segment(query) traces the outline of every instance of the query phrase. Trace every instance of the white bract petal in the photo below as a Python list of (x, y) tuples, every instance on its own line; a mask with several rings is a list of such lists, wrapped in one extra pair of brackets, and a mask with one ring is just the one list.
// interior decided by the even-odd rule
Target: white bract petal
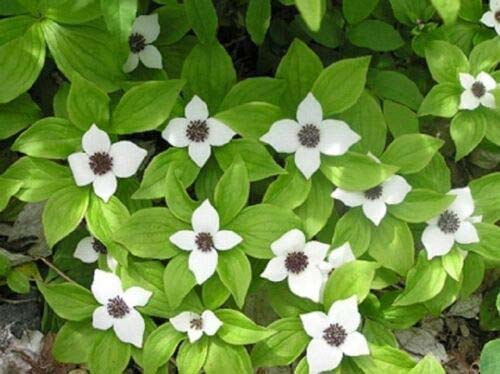
[(304, 249), (304, 253), (308, 258), (309, 263), (312, 265), (317, 265), (323, 261), (325, 257), (330, 246), (326, 244), (316, 241), (310, 241), (305, 244)]
[(82, 238), (77, 245), (76, 249), (74, 253), (74, 257), (80, 260), (85, 263), (93, 263), (97, 261), (99, 257), (99, 253), (94, 249), (93, 245), (94, 239), (90, 236)]
[(271, 245), (271, 250), (276, 256), (280, 256), (284, 255), (293, 250), (301, 250), (305, 246), (305, 242), (306, 238), (303, 232), (297, 229), (292, 229), (281, 236), (278, 240), (274, 241)]
[(285, 257), (281, 256), (273, 258), (269, 261), (264, 271), (260, 276), (273, 282), (279, 282), (287, 278), (288, 272), (285, 265)]
[(136, 18), (133, 24), (132, 29), (132, 33), (137, 33), (141, 35), (145, 38), (146, 43), (150, 44), (155, 41), (158, 37), (160, 33), (160, 25), (158, 19), (158, 14), (155, 13), (150, 15), (142, 15)]
[(323, 113), (321, 105), (312, 93), (309, 93), (299, 105), (297, 109), (297, 119), (299, 123), (304, 126), (310, 124), (318, 126), (320, 125), (323, 118)]
[(142, 346), (145, 327), (145, 323), (143, 317), (135, 309), (131, 309), (128, 314), (121, 318), (115, 319), (113, 324), (114, 330), (117, 336), (121, 341), (126, 343), (130, 343), (139, 348), (143, 347)]
[(94, 310), (92, 318), (92, 326), (96, 329), (102, 330), (106, 330), (113, 326), (114, 320), (109, 314), (106, 306), (100, 306)]
[(192, 344), (199, 340), (202, 336), (203, 335), (203, 331), (200, 329), (191, 329), (187, 331), (188, 335), (188, 338), (190, 343)]
[(135, 53), (130, 52), (127, 59), (122, 68), (125, 73), (129, 73), (136, 69), (139, 63), (139, 55)]
[(196, 248), (195, 240), (196, 238), (196, 234), (194, 231), (188, 230), (180, 230), (169, 237), (169, 240), (178, 247), (184, 250), (189, 251), (190, 251)]
[(404, 178), (398, 175), (394, 175), (382, 183), (382, 190), (383, 200), (388, 204), (392, 205), (401, 203), (405, 199), (406, 195), (410, 192), (412, 188)]
[(191, 159), (195, 162), (198, 167), (203, 167), (209, 158), (211, 153), (211, 149), (209, 144), (204, 142), (191, 142), (188, 147), (188, 153)]
[(322, 153), (327, 155), (336, 156), (343, 155), (348, 151), (350, 147), (359, 141), (361, 137), (349, 127), (347, 123), (337, 120), (324, 120), (320, 127), (320, 133), (321, 131), (319, 147)]
[(202, 320), (202, 329), (204, 333), (210, 336), (211, 336), (215, 335), (218, 330), (219, 330), (223, 323), (222, 322), (212, 311), (208, 310), (207, 310), (203, 312), (201, 316)]
[(110, 172), (101, 176), (97, 176), (93, 183), (93, 189), (96, 195), (100, 197), (104, 202), (108, 202), (111, 197), (116, 192), (117, 186), (117, 182), (116, 178), (114, 174)]
[(158, 48), (152, 45), (147, 45), (139, 54), (139, 59), (146, 67), (154, 69), (162, 69), (163, 66), (162, 61), (162, 56)]
[(199, 97), (196, 95), (194, 95), (190, 102), (186, 105), (185, 110), (185, 115), (187, 119), (191, 121), (202, 120), (207, 120), (209, 115), (207, 104)]
[(485, 72), (480, 72), (477, 77), (477, 81), (481, 82), (484, 86), (486, 90), (487, 92), (496, 88), (496, 82), (494, 78), (492, 76)]
[(328, 316), (331, 322), (339, 324), (348, 333), (355, 331), (359, 326), (361, 322), (361, 316), (358, 311), (357, 298), (356, 296), (351, 296), (350, 298), (339, 300), (333, 303), (330, 308), (328, 312)]
[(385, 216), (387, 209), (385, 202), (380, 199), (372, 200), (366, 199), (362, 206), (362, 209), (366, 217), (372, 221), (377, 227), (381, 221)]
[(356, 260), (356, 258), (349, 243), (347, 242), (341, 246), (333, 250), (328, 257), (328, 261), (334, 269), (338, 268), (344, 264)]
[(364, 196), (363, 192), (352, 191), (348, 191), (338, 188), (332, 192), (331, 197), (335, 199), (339, 200), (345, 205), (350, 207), (354, 207), (361, 206), (366, 200)]
[(462, 92), (460, 99), (459, 108), (462, 109), (469, 110), (473, 110), (480, 106), (480, 99), (475, 96), (475, 95), (469, 90)]
[(234, 232), (229, 230), (221, 230), (216, 233), (214, 237), (214, 245), (216, 249), (221, 250), (228, 250), (233, 248), (237, 245), (242, 242), (243, 238)]
[(294, 161), (298, 169), (299, 169), (306, 179), (308, 179), (319, 169), (321, 161), (320, 158), (320, 152), (318, 148), (311, 148), (300, 146), (295, 153)]
[(94, 124), (86, 131), (82, 138), (82, 146), (84, 151), (90, 156), (94, 154), (99, 152), (106, 153), (109, 151), (111, 144), (110, 139), (107, 133), (100, 129)]
[(209, 233), (213, 236), (219, 231), (219, 216), (217, 212), (208, 199), (206, 199), (193, 213), (191, 220), (192, 225), (193, 229), (196, 233), (204, 232)]
[(308, 344), (306, 356), (309, 369), (309, 374), (319, 374), (323, 372), (332, 370), (339, 366), (343, 356), (342, 351), (337, 347), (331, 346), (323, 339), (314, 339)]
[(261, 141), (270, 145), (278, 152), (287, 153), (292, 153), (296, 151), (299, 146), (298, 133), (300, 130), (299, 124), (295, 121), (286, 119), (275, 122), (268, 132), (260, 138)]
[(148, 302), (152, 295), (152, 292), (144, 289), (140, 287), (135, 286), (127, 289), (124, 293), (123, 299), (124, 299), (128, 306), (132, 307), (141, 306), (145, 306)]
[(341, 347), (340, 347), (344, 354), (348, 356), (355, 356), (368, 355), (370, 352), (366, 338), (360, 333), (355, 331), (348, 334), (344, 342)]
[(319, 302), (320, 300), (322, 286), (323, 280), (323, 276), (320, 270), (317, 266), (311, 266), (297, 274), (289, 273), (288, 278), (288, 284), (291, 291), (298, 296), (302, 297), (307, 298), (315, 302)]
[(468, 221), (463, 221), (455, 234), (455, 241), (461, 244), (468, 244), (475, 243), (479, 242), (479, 237), (476, 229), (472, 223)]
[(173, 317), (169, 320), (172, 325), (176, 331), (183, 332), (187, 332), (190, 328), (190, 324), (192, 319), (199, 318), (200, 316), (194, 313), (187, 311), (185, 311)]
[(494, 95), (490, 93), (486, 93), (480, 100), (480, 102), (482, 105), (491, 109), (495, 109), (496, 107), (495, 97)]
[(113, 159), (113, 163), (112, 170), (115, 175), (120, 178), (126, 178), (130, 177), (136, 173), (139, 167), (145, 158), (147, 154), (146, 150), (129, 141), (120, 141), (111, 145), (110, 154)]
[(188, 119), (182, 118), (175, 118), (170, 120), (167, 126), (163, 131), (162, 136), (166, 141), (175, 147), (185, 147), (189, 145), (190, 141), (186, 134), (187, 127), (189, 123)]
[(91, 290), (94, 296), (99, 303), (105, 306), (109, 300), (123, 293), (121, 281), (119, 277), (115, 274), (96, 269), (94, 273), (93, 281), (91, 286)]
[(443, 232), (438, 226), (434, 225), (429, 225), (424, 229), (421, 240), (427, 253), (427, 257), (429, 260), (437, 256), (442, 256), (448, 253), (452, 249), (454, 242), (454, 235), (451, 233), (448, 234)]
[(475, 81), (475, 79), (471, 74), (465, 73), (459, 73), (459, 79), (462, 87), (467, 90), (471, 89), (471, 88)]
[(231, 140), (236, 134), (233, 130), (223, 123), (213, 118), (209, 118), (207, 121), (207, 125), (209, 130), (208, 135), (207, 141), (210, 145), (215, 146), (221, 146), (226, 144), (230, 142)]
[(193, 273), (198, 284), (203, 284), (207, 280), (215, 273), (218, 261), (218, 254), (216, 250), (212, 249), (212, 250), (205, 252), (199, 250), (195, 250), (191, 252), (189, 256), (188, 267)]
[(96, 177), (90, 166), (90, 162), (89, 157), (86, 153), (80, 152), (71, 154), (68, 158), (68, 162), (72, 172), (75, 182), (79, 186), (84, 186), (89, 184), (93, 182)]
[(495, 17), (495, 15), (493, 11), (489, 11), (485, 12), (480, 20), (483, 24), (489, 27), (495, 27), (497, 24)]
[(453, 189), (446, 194), (456, 196), (455, 199), (448, 209), (450, 211), (452, 211), (457, 214), (460, 219), (465, 219), (471, 217), (474, 211), (475, 206), (471, 191), (469, 187)]
[(322, 338), (324, 331), (330, 324), (328, 317), (325, 313), (317, 311), (316, 312), (312, 312), (305, 314), (301, 314), (300, 317), (302, 323), (305, 331), (310, 337), (315, 338)]

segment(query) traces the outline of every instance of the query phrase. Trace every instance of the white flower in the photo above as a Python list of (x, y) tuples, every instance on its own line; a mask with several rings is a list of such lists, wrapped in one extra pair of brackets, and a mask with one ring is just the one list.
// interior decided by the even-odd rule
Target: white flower
[(332, 250), (328, 256), (327, 261), (325, 261), (320, 264), (320, 268), (327, 279), (333, 270), (338, 268), (344, 264), (357, 260), (348, 241), (339, 247)]
[(123, 178), (127, 178), (135, 174), (148, 152), (129, 141), (120, 141), (111, 145), (109, 136), (94, 124), (83, 136), (82, 141), (83, 152), (72, 153), (68, 158), (69, 165), (72, 171), (75, 181), (78, 186), (84, 186), (92, 183), (94, 192), (106, 202), (107, 202), (117, 189), (117, 182), (116, 177)]
[(387, 204), (392, 205), (401, 203), (412, 188), (402, 176), (394, 175), (389, 178), (381, 184), (365, 191), (348, 191), (338, 188), (331, 194), (332, 197), (341, 201), (346, 205), (350, 207), (354, 207), (361, 206), (365, 216), (378, 226), (386, 214), (387, 210)]
[(223, 123), (214, 118), (209, 117), (208, 109), (206, 104), (202, 99), (195, 95), (185, 107), (185, 118), (175, 118), (170, 121), (165, 130), (161, 133), (164, 139), (175, 147), (188, 147), (188, 152), (192, 160), (200, 167), (204, 165), (210, 156), (211, 150), (211, 146), (221, 146), (228, 143), (236, 133)]
[(481, 22), (484, 24), (489, 27), (495, 28), (496, 33), (500, 36), (500, 0), (490, 0), (489, 4), (490, 8), (491, 9), (482, 15)]
[(108, 253), (107, 249), (102, 242), (95, 238), (91, 236), (87, 236), (80, 240), (78, 244), (74, 253), (74, 257), (80, 260), (85, 263), (93, 263), (97, 261), (100, 254), (106, 255), (107, 264), (109, 269), (115, 272), (118, 264), (116, 260)]
[(91, 287), (92, 292), (97, 301), (102, 305), (94, 310), (92, 323), (94, 328), (102, 330), (106, 330), (112, 327), (120, 340), (126, 343), (130, 343), (139, 348), (142, 347), (145, 325), (142, 315), (133, 308), (146, 305), (153, 293), (140, 287), (132, 287), (123, 292), (123, 290), (120, 278), (114, 274), (97, 269), (94, 273), (94, 278)]
[(219, 230), (219, 216), (217, 212), (207, 199), (194, 211), (191, 220), (193, 231), (189, 230), (181, 230), (170, 236), (170, 241), (183, 250), (190, 251), (188, 267), (193, 273), (198, 284), (202, 284), (213, 275), (216, 269), (218, 261), (218, 251), (230, 250), (241, 242), (242, 238), (234, 232), (229, 230)]
[(343, 355), (352, 356), (368, 355), (370, 353), (366, 338), (360, 333), (356, 331), (361, 322), (361, 317), (358, 311), (356, 295), (346, 299), (337, 301), (333, 303), (329, 310), (328, 315), (320, 311), (304, 314), (300, 316), (304, 329), (309, 336), (313, 338), (308, 345), (306, 357), (310, 374), (316, 374), (335, 369), (341, 362)]
[(315, 302), (320, 302), (323, 280), (323, 276), (319, 266), (323, 261), (329, 248), (329, 245), (314, 241), (307, 242), (304, 234), (299, 229), (292, 229), (271, 244), (271, 251), (277, 256), (270, 260), (261, 276), (273, 282), (279, 282), (287, 278), (290, 290), (295, 294), (301, 297), (308, 298)]
[(151, 45), (158, 37), (160, 33), (160, 26), (158, 20), (158, 14), (152, 14), (150, 15), (142, 15), (136, 18), (133, 24), (131, 34), (128, 39), (130, 51), (128, 58), (123, 67), (124, 72), (128, 73), (137, 68), (140, 60), (147, 68), (162, 69), (162, 57), (159, 51), (155, 46)]
[(203, 334), (211, 336), (215, 335), (216, 333), (223, 324), (212, 311), (206, 310), (200, 315), (196, 313), (188, 311), (183, 312), (169, 320), (174, 329), (180, 332), (187, 332), (190, 343), (194, 343), (201, 338)]
[(436, 256), (442, 256), (448, 253), (452, 248), (455, 242), (462, 244), (478, 243), (479, 239), (477, 231), (473, 224), (482, 221), (482, 216), (472, 216), (475, 209), (474, 202), (470, 190), (467, 186), (466, 188), (454, 189), (448, 192), (448, 195), (455, 195), (456, 197), (454, 201), (447, 210), (438, 216), (428, 221), (428, 225), (423, 232), (422, 237), (422, 242), (427, 252), (428, 260)]
[(492, 76), (484, 72), (480, 72), (475, 79), (472, 75), (465, 73), (460, 73), (459, 77), (461, 85), (464, 89), (463, 93), (461, 94), (459, 107), (460, 109), (473, 110), (482, 105), (489, 108), (495, 108), (495, 98), (490, 91), (496, 88), (496, 82)]
[(345, 122), (331, 119), (323, 119), (323, 113), (321, 105), (311, 92), (306, 97), (299, 105), (297, 111), (297, 121), (288, 119), (285, 119), (275, 122), (267, 133), (260, 138), (260, 140), (272, 146), (277, 152), (290, 153), (295, 153), (295, 163), (304, 176), (308, 179), (320, 168), (320, 153), (332, 156), (344, 155), (352, 145), (362, 138), (351, 129)]

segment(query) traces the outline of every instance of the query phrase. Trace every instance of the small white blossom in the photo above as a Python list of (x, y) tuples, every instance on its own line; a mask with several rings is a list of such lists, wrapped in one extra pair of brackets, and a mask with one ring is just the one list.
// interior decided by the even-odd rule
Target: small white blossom
[(98, 259), (100, 254), (106, 255), (106, 259), (107, 263), (109, 269), (115, 272), (118, 264), (116, 260), (108, 253), (107, 249), (102, 242), (95, 238), (91, 236), (87, 236), (80, 240), (78, 244), (74, 253), (74, 257), (80, 260), (85, 263), (95, 263)]
[(348, 241), (339, 247), (332, 250), (325, 261), (320, 264), (320, 268), (327, 279), (332, 270), (336, 269), (349, 262), (355, 261), (356, 258)]
[(218, 259), (218, 251), (224, 251), (232, 249), (237, 245), (242, 242), (242, 238), (232, 230), (219, 230), (219, 216), (217, 212), (207, 199), (194, 211), (191, 220), (193, 230), (181, 230), (170, 236), (170, 241), (178, 247), (182, 249), (190, 252), (188, 266), (193, 273), (198, 284), (202, 284), (213, 275), (216, 270)]
[(132, 344), (139, 348), (142, 347), (145, 324), (144, 320), (140, 313), (133, 308), (139, 306), (145, 306), (152, 295), (152, 293), (140, 287), (131, 287), (124, 291), (122, 285), (120, 278), (114, 274), (97, 269), (94, 273), (94, 278), (91, 287), (92, 292), (97, 301), (102, 305), (94, 310), (92, 323), (94, 328), (102, 330), (107, 330), (112, 327), (119, 339), (123, 342)]
[(190, 343), (194, 343), (201, 338), (203, 334), (211, 336), (215, 335), (216, 333), (223, 324), (212, 311), (206, 310), (200, 315), (196, 313), (188, 311), (183, 312), (169, 320), (174, 329), (180, 332), (187, 332), (188, 338)]
[(489, 5), (490, 10), (484, 13), (481, 19), (482, 23), (489, 27), (494, 28), (497, 34), (500, 35), (500, 0), (490, 0)]
[(290, 290), (295, 294), (301, 297), (308, 298), (315, 302), (319, 302), (321, 298), (323, 280), (323, 276), (320, 267), (329, 248), (329, 245), (314, 241), (307, 242), (304, 234), (299, 229), (292, 229), (271, 244), (271, 249), (275, 256), (270, 260), (261, 276), (273, 282), (280, 282), (287, 278)]
[(175, 118), (170, 121), (165, 129), (162, 133), (162, 137), (168, 142), (175, 147), (188, 147), (188, 152), (191, 159), (200, 167), (204, 165), (210, 156), (211, 152), (211, 146), (221, 146), (228, 143), (236, 134), (233, 130), (218, 120), (209, 116), (208, 108), (206, 104), (202, 99), (195, 95), (185, 108), (185, 118)]
[(482, 105), (489, 108), (495, 108), (495, 98), (491, 92), (496, 86), (496, 82), (492, 76), (484, 72), (480, 72), (476, 77), (466, 73), (460, 73), (459, 77), (461, 85), (465, 91), (461, 94), (459, 107), (460, 109), (473, 110)]
[(117, 177), (122, 178), (126, 178), (130, 177), (136, 173), (140, 165), (148, 152), (129, 141), (120, 141), (112, 144), (108, 135), (94, 124), (83, 136), (82, 141), (83, 152), (72, 153), (68, 158), (69, 165), (72, 171), (75, 181), (78, 186), (84, 186), (92, 183), (94, 192), (106, 202), (107, 202), (117, 189)]
[(477, 231), (473, 223), (477, 223), (482, 221), (482, 216), (472, 216), (475, 209), (474, 203), (470, 189), (468, 187), (450, 190), (447, 195), (456, 195), (455, 199), (448, 209), (438, 216), (428, 221), (427, 226), (423, 232), (422, 237), (422, 242), (427, 252), (428, 259), (438, 256), (443, 256), (450, 252), (455, 242), (462, 244), (478, 243), (479, 239)]
[(323, 119), (323, 111), (321, 105), (310, 92), (299, 105), (297, 111), (297, 120), (285, 119), (275, 122), (267, 133), (259, 139), (272, 146), (277, 152), (294, 153), (295, 164), (308, 180), (320, 167), (320, 154), (336, 156), (345, 154), (352, 145), (362, 138), (356, 133), (343, 121), (330, 119)]
[(316, 374), (332, 370), (339, 366), (344, 355), (351, 356), (356, 356), (367, 355), (370, 353), (367, 340), (362, 334), (356, 331), (361, 323), (361, 317), (358, 311), (356, 295), (349, 298), (334, 302), (330, 308), (328, 314), (318, 311), (300, 315), (304, 329), (312, 339), (308, 345), (306, 357), (310, 374)]
[(131, 34), (128, 39), (130, 51), (128, 58), (123, 67), (123, 72), (128, 73), (136, 69), (139, 63), (139, 59), (147, 68), (162, 69), (162, 57), (158, 49), (151, 44), (157, 39), (160, 33), (160, 27), (158, 19), (158, 14), (153, 14), (149, 15), (142, 15), (136, 18), (133, 24)]

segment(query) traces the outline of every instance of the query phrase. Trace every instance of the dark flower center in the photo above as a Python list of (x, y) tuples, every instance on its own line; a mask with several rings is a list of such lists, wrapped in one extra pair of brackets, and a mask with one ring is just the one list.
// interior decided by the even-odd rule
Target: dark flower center
[(114, 318), (122, 318), (131, 311), (130, 310), (130, 309), (123, 299), (119, 296), (117, 296), (113, 298), (108, 300), (107, 308), (108, 314), (112, 316)]
[(104, 152), (97, 152), (89, 157), (89, 164), (92, 171), (97, 175), (103, 175), (110, 171), (113, 165), (113, 159), (108, 153)]
[(477, 81), (472, 85), (471, 89), (472, 93), (478, 98), (480, 98), (486, 93), (486, 89), (483, 83)]
[(345, 329), (341, 326), (339, 324), (335, 323), (336, 324), (330, 324), (330, 326), (323, 331), (323, 337), (324, 339), (329, 345), (337, 347), (344, 343), (345, 340), (347, 336)]
[(193, 120), (195, 121), (191, 121), (187, 127), (186, 131), (186, 135), (188, 139), (194, 142), (204, 142), (207, 138), (209, 133), (209, 129), (207, 124), (206, 121), (202, 120)]
[(447, 210), (443, 213), (440, 216), (438, 220), (438, 226), (441, 230), (443, 232), (447, 234), (452, 234), (456, 232), (459, 228), (460, 226), (460, 220), (458, 216), (455, 212)]
[(212, 235), (210, 233), (202, 232), (198, 234), (197, 235), (195, 239), (195, 244), (197, 245), (198, 249), (202, 251), (203, 252), (207, 252), (211, 251), (214, 246), (213, 239)]
[(295, 274), (299, 274), (305, 270), (309, 263), (308, 257), (302, 252), (300, 251), (296, 251), (298, 252), (292, 252), (288, 254), (285, 260), (285, 266), (288, 271)]
[(312, 148), (316, 147), (319, 143), (320, 139), (320, 130), (315, 125), (311, 124), (307, 124), (300, 129), (298, 136), (300, 144), (308, 148)]
[(100, 241), (94, 238), (92, 242), (92, 246), (95, 252), (102, 254), (107, 254), (107, 250), (103, 243)]
[(203, 322), (201, 318), (195, 318), (190, 321), (190, 325), (191, 329), (194, 329), (201, 330), (203, 325)]
[(495, 20), (498, 22), (500, 22), (500, 10), (496, 12), (495, 15)]
[(134, 33), (130, 35), (129, 40), (129, 44), (130, 50), (134, 53), (138, 53), (142, 51), (145, 47), (146, 45), (146, 41), (144, 36), (138, 33)]
[(364, 196), (369, 200), (374, 200), (379, 199), (382, 195), (383, 189), (381, 185), (379, 185), (365, 191), (364, 192)]

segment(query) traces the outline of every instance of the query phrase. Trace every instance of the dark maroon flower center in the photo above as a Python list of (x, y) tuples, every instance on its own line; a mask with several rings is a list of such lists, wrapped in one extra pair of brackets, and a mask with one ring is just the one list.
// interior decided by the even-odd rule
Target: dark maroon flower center
[(146, 41), (144, 36), (138, 33), (134, 33), (130, 35), (129, 40), (129, 44), (130, 50), (134, 53), (138, 53), (142, 51), (145, 47), (146, 45)]
[(203, 322), (201, 318), (195, 318), (190, 321), (190, 328), (192, 329), (201, 330), (203, 325)]
[(305, 270), (309, 263), (308, 257), (304, 253), (300, 251), (295, 251), (297, 252), (292, 252), (288, 254), (285, 260), (285, 266), (288, 271), (294, 274), (299, 274)]
[(495, 20), (500, 23), (500, 10), (498, 11), (496, 11), (495, 16)]
[(347, 336), (345, 329), (341, 326), (339, 324), (335, 323), (336, 324), (330, 324), (330, 326), (323, 331), (323, 337), (324, 339), (329, 345), (337, 347), (344, 343), (345, 340)]
[(208, 138), (209, 132), (209, 128), (205, 120), (194, 120), (189, 123), (186, 130), (186, 135), (188, 139), (194, 142), (204, 142)]
[(481, 98), (486, 93), (486, 89), (483, 83), (477, 81), (475, 82), (474, 82), (471, 88), (472, 93), (478, 98)]
[(198, 234), (197, 235), (195, 239), (195, 245), (196, 243), (198, 249), (203, 252), (207, 252), (211, 251), (214, 246), (213, 239), (212, 235), (210, 233), (202, 232)]
[(113, 298), (108, 300), (107, 308), (108, 314), (117, 319), (122, 318), (130, 312), (130, 309), (121, 296), (117, 296)]
[(447, 234), (452, 234), (456, 232), (459, 228), (460, 226), (460, 220), (458, 216), (455, 212), (448, 210), (441, 214), (438, 220), (438, 226), (441, 230), (443, 232)]
[(316, 147), (319, 143), (320, 139), (320, 130), (315, 125), (311, 124), (307, 124), (300, 129), (298, 136), (300, 144), (308, 148), (312, 148)]
[(383, 189), (381, 185), (379, 185), (365, 191), (364, 192), (364, 196), (369, 200), (374, 200), (379, 199), (382, 195)]
[(102, 242), (94, 238), (92, 242), (92, 248), (98, 253), (103, 254), (107, 254), (107, 249)]
[(89, 165), (94, 174), (99, 175), (103, 175), (112, 170), (113, 163), (113, 159), (108, 153), (104, 152), (97, 152), (89, 157)]

